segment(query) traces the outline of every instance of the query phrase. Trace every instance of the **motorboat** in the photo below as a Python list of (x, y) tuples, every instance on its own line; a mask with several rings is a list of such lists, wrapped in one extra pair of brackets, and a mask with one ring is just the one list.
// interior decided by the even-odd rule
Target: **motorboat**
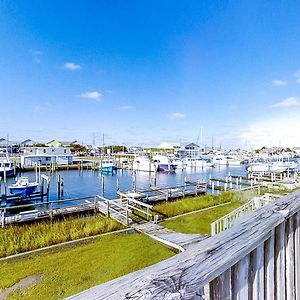
[(14, 176), (14, 165), (12, 161), (10, 159), (6, 151), (5, 153), (1, 153), (0, 160), (0, 177), (2, 178), (6, 177), (10, 177)]
[(29, 182), (29, 178), (27, 177), (18, 177), (20, 178), (16, 178), (16, 182), (9, 186), (8, 185), (8, 190), (9, 188), (11, 194), (18, 195), (25, 197), (29, 196), (36, 191), (37, 188), (39, 184), (38, 182)]
[(132, 170), (139, 171), (152, 172), (156, 172), (157, 170), (157, 164), (156, 164), (147, 156), (139, 156), (135, 158), (132, 163)]
[(160, 155), (154, 155), (152, 159), (154, 164), (157, 166), (157, 171), (160, 172), (175, 172), (175, 171), (177, 167), (172, 161), (172, 160), (167, 157), (168, 156)]
[(184, 163), (185, 167), (192, 168), (203, 168), (207, 167), (207, 162), (206, 160), (199, 157), (187, 157), (184, 159)]
[(116, 170), (117, 170), (117, 168), (115, 164), (112, 160), (108, 159), (106, 160), (101, 160), (99, 166), (99, 171), (104, 172), (112, 172)]

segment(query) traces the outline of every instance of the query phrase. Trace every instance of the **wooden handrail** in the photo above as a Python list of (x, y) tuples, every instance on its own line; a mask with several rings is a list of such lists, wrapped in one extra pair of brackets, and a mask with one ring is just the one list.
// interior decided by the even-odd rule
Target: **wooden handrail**
[[(206, 294), (206, 299), (263, 299), (265, 293), (271, 299), (295, 299), (294, 295), (300, 296), (300, 203), (300, 192), (296, 192), (262, 207), (238, 220), (235, 226), (214, 236), (202, 241), (185, 251), (159, 263), (92, 288), (69, 298), (73, 299), (198, 299), (202, 299), (201, 295)], [(203, 287), (209, 284), (208, 290)]]

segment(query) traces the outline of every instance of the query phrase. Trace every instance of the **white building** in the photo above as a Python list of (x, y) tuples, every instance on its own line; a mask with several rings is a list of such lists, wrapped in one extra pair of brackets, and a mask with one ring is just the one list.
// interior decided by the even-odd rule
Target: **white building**
[(53, 163), (59, 165), (73, 164), (73, 157), (70, 148), (66, 147), (62, 147), (58, 148), (54, 147), (25, 147), (21, 149), (21, 167), (28, 166), (34, 166), (35, 164), (39, 164), (44, 165)]

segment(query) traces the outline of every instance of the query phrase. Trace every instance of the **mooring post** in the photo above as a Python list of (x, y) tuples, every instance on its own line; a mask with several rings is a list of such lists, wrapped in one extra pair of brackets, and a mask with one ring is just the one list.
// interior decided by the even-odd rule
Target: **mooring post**
[(214, 194), (214, 182), (212, 182), (212, 194)]
[(4, 163), (3, 174), (3, 180), (5, 184), (6, 182), (6, 172), (5, 165)]
[(64, 180), (65, 179), (61, 178), (60, 183), (60, 187), (61, 191), (60, 192), (62, 200), (64, 197)]
[(57, 192), (58, 196), (57, 194), (58, 200), (60, 200), (61, 189), (60, 188), (60, 175), (58, 175), (57, 186)]
[(227, 181), (224, 185), (224, 190), (226, 193), (227, 189)]
[(104, 196), (104, 192), (105, 186), (104, 178), (103, 174), (101, 174), (101, 178), (102, 190), (102, 196)]
[(51, 201), (50, 206), (50, 219), (52, 222), (53, 216), (53, 204)]
[(47, 198), (47, 202), (49, 202), (49, 196), (50, 184), (50, 180), (47, 180), (47, 196), (46, 194)]
[(41, 179), (41, 163), (39, 160), (38, 167), (38, 178), (39, 178), (38, 182), (40, 183)]
[(135, 193), (136, 191), (136, 171), (134, 171), (133, 180), (133, 189)]
[(42, 203), (44, 199), (44, 183), (45, 179), (43, 177), (40, 185), (41, 199)]
[(117, 177), (116, 182), (116, 188), (118, 192), (119, 190), (119, 179)]
[(35, 181), (38, 182), (38, 176), (37, 163), (34, 164), (35, 176)]

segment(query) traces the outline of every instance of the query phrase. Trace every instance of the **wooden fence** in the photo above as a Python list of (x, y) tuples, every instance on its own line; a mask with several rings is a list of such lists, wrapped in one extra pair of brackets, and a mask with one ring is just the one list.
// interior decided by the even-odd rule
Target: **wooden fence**
[(237, 299), (241, 300), (254, 299), (280, 299), (287, 300), (300, 299), (300, 191), (279, 199), (258, 209), (242, 218), (232, 227), (214, 236), (202, 241), (185, 251), (157, 264), (92, 288), (74, 296), (69, 299), (145, 299), (211, 299), (216, 300)]

